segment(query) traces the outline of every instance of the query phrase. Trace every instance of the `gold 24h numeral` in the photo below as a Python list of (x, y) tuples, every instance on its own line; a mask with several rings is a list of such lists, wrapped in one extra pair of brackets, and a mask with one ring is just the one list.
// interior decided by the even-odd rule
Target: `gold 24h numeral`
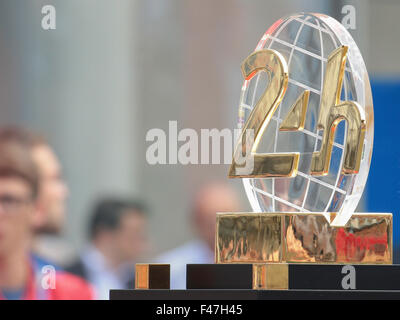
[[(297, 174), (299, 158), (299, 153), (289, 153), (257, 154), (256, 151), (260, 140), (274, 113), (284, 97), (288, 84), (288, 67), (286, 61), (280, 53), (274, 50), (264, 49), (253, 53), (242, 63), (242, 72), (245, 79), (249, 80), (262, 70), (269, 73), (270, 82), (254, 108), (244, 126), (236, 147), (229, 173), (229, 178), (245, 177), (249, 178), (274, 177), (293, 177)], [(311, 164), (311, 175), (320, 176), (328, 174), (335, 131), (338, 124), (343, 120), (347, 121), (347, 134), (345, 144), (345, 151), (342, 172), (346, 174), (354, 174), (359, 171), (366, 126), (364, 110), (354, 101), (341, 102), (340, 98), (348, 47), (342, 46), (333, 51), (328, 58), (321, 96), (320, 112), (317, 127), (324, 131), (320, 150), (313, 153)], [(305, 90), (298, 98), (281, 124), (279, 131), (300, 131), (304, 129), (305, 119), (310, 91)], [(254, 139), (249, 136), (248, 132), (254, 132)], [(248, 161), (252, 162), (250, 167)], [(245, 159), (239, 162), (238, 159)]]

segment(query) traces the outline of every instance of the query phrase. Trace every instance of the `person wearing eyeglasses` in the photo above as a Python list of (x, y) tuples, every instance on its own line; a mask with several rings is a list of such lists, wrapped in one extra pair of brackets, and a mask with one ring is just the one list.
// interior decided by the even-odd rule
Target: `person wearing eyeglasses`
[(39, 178), (39, 185), (37, 207), (37, 213), (34, 225), (34, 238), (32, 242), (32, 253), (37, 262), (44, 265), (50, 263), (57, 268), (69, 264), (74, 256), (74, 251), (69, 243), (59, 235), (64, 228), (66, 217), (66, 200), (68, 193), (68, 189), (62, 175), (62, 168), (59, 160), (53, 149), (43, 136), (25, 128), (13, 126), (0, 128), (0, 141), (8, 142), (12, 141), (23, 146), (28, 149), (36, 166)]
[(93, 299), (93, 289), (82, 279), (66, 272), (53, 270), (52, 266), (39, 266), (32, 257), (30, 253), (31, 249), (35, 222), (38, 217), (38, 201), (39, 179), (37, 170), (29, 149), (24, 146), (13, 141), (0, 141), (0, 299), (50, 300), (67, 299)]

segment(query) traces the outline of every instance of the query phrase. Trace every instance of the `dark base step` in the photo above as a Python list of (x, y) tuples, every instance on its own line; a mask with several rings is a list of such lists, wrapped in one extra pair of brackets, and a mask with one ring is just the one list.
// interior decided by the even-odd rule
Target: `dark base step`
[(200, 300), (204, 301), (209, 300), (333, 300), (337, 299), (356, 300), (362, 299), (385, 300), (400, 299), (400, 290), (396, 291), (373, 291), (351, 290), (110, 290), (110, 300)]
[[(365, 290), (400, 290), (400, 265), (365, 265), (299, 264), (270, 264), (266, 266), (264, 273), (266, 286), (260, 289), (287, 289), (310, 290), (346, 290), (350, 289)], [(254, 280), (254, 265), (250, 264), (187, 264), (187, 289), (252, 289)], [(279, 277), (285, 281), (279, 281), (285, 285), (280, 287), (270, 285)]]

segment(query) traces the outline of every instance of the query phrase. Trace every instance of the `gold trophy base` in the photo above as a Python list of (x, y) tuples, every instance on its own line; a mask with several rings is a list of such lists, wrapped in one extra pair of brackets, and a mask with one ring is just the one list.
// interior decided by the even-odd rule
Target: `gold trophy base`
[(326, 216), (332, 221), (336, 213), (217, 213), (216, 232), (216, 242), (215, 259), (216, 263), (322, 263), (345, 264), (391, 264), (393, 259), (392, 246), (392, 214), (386, 213), (354, 213), (345, 227), (331, 227)]

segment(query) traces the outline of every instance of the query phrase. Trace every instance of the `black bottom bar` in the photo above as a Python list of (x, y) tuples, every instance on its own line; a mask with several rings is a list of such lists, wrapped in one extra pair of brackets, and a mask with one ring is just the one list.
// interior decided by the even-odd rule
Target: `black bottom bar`
[(110, 290), (110, 300), (343, 300), (358, 300), (362, 299), (369, 300), (400, 300), (400, 290), (394, 291), (373, 291), (351, 290)]

